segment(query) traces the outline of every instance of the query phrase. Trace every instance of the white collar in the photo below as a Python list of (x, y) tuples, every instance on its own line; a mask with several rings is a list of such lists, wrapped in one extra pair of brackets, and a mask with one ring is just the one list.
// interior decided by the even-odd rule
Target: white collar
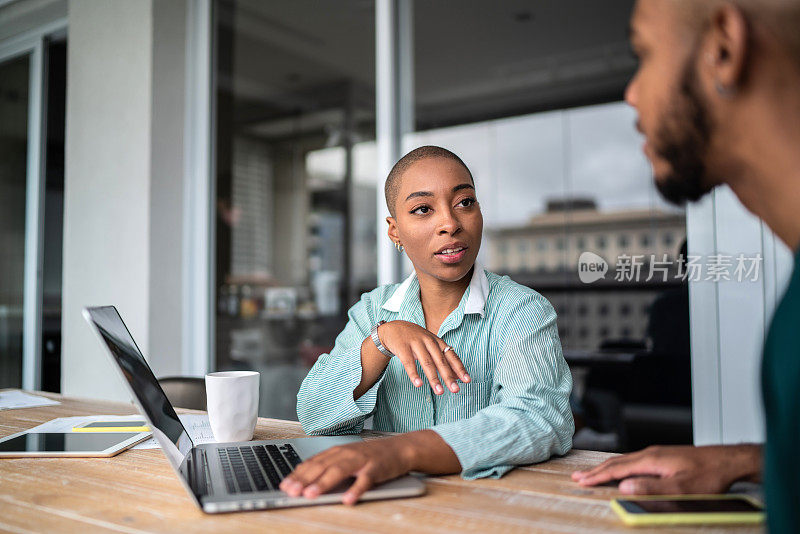
[[(488, 280), (484, 268), (476, 261), (474, 265), (473, 274), (469, 286), (469, 295), (465, 307), (464, 314), (479, 313), (483, 318), (485, 304), (489, 289)], [(404, 299), (416, 276), (416, 272), (412, 270), (412, 274), (403, 281), (397, 288), (391, 297), (383, 304), (382, 308), (397, 313), (399, 312)]]

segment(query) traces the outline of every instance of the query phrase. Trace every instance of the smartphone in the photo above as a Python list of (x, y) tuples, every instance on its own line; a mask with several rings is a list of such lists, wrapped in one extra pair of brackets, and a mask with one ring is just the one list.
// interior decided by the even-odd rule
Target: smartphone
[(627, 525), (638, 526), (693, 524), (719, 524), (723, 523), (756, 524), (764, 521), (764, 509), (759, 502), (745, 495), (718, 495), (647, 496), (619, 498), (611, 500), (611, 507)]

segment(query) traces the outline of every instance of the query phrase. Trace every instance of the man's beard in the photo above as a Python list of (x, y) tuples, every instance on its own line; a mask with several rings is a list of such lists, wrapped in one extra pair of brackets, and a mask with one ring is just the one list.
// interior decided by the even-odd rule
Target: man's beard
[(669, 173), (655, 181), (657, 189), (668, 202), (681, 205), (688, 201), (696, 201), (713, 189), (713, 182), (710, 178), (706, 165), (711, 129), (706, 103), (699, 90), (693, 67), (695, 61), (689, 60), (681, 79), (679, 94), (675, 97), (657, 133), (654, 151), (669, 164)]

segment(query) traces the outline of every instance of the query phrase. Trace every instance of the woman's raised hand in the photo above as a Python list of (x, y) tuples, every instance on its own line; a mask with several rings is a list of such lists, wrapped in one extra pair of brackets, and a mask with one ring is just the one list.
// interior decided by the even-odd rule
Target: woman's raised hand
[(417, 372), (415, 361), (419, 361), (424, 373), (435, 393), (439, 395), (444, 393), (439, 376), (453, 393), (458, 392), (457, 380), (468, 383), (470, 378), (462, 362), (454, 350), (447, 345), (442, 339), (417, 324), (405, 321), (398, 320), (385, 323), (378, 327), (378, 334), (383, 345), (400, 360), (413, 384), (418, 387), (422, 385), (422, 381)]

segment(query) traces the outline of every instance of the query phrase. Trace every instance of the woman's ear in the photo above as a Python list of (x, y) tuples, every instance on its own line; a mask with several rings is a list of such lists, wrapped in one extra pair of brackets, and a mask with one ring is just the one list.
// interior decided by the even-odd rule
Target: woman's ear
[(390, 239), (395, 243), (399, 242), (400, 239), (395, 219), (391, 216), (386, 218), (386, 221), (388, 225), (388, 229), (387, 233)]

